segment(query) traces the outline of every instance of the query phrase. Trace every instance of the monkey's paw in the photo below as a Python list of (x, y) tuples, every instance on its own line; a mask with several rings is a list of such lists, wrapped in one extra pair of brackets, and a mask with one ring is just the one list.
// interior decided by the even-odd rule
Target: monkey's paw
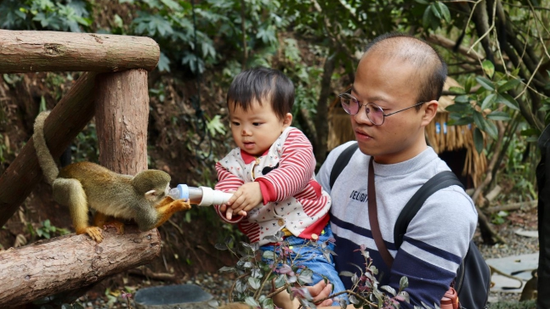
[(180, 200), (176, 200), (172, 202), (170, 206), (175, 208), (177, 212), (178, 211), (187, 210), (191, 209), (191, 204), (185, 200), (181, 199)]
[(104, 229), (113, 228), (115, 228), (117, 234), (120, 235), (124, 234), (124, 223), (120, 221), (116, 220), (113, 220), (108, 222), (104, 225)]
[[(98, 227), (92, 226), (91, 227), (87, 227), (85, 230), (85, 233), (98, 243), (101, 243), (104, 238), (102, 234), (102, 230)], [(80, 234), (82, 233), (78, 233), (76, 234)]]

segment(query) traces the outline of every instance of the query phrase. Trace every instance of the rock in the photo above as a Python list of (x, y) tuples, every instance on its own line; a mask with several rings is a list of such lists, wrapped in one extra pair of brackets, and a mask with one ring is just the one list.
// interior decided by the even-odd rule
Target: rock
[(213, 299), (212, 295), (206, 292), (199, 286), (191, 284), (186, 284), (182, 285), (156, 286), (142, 289), (136, 292), (134, 302), (137, 309), (200, 309), (209, 307), (209, 302)]

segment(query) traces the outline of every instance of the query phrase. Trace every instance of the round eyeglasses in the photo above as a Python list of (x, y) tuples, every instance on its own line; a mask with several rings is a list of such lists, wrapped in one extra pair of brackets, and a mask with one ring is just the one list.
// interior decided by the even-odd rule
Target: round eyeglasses
[(384, 113), (383, 109), (374, 103), (370, 103), (360, 104), (357, 98), (348, 93), (343, 93), (338, 95), (339, 96), (342, 107), (347, 114), (352, 115), (357, 115), (362, 106), (365, 106), (365, 110), (367, 117), (373, 125), (379, 126), (383, 124), (385, 120), (385, 118), (403, 111), (404, 111), (418, 106), (426, 102), (419, 102), (409, 107), (387, 114)]

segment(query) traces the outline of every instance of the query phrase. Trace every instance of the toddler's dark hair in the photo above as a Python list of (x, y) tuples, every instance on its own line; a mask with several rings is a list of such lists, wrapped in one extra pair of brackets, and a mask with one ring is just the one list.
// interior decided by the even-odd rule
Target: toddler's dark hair
[(280, 71), (263, 67), (257, 67), (240, 72), (234, 79), (229, 88), (227, 95), (227, 106), (234, 108), (238, 106), (247, 111), (255, 100), (260, 104), (264, 104), (268, 101), (278, 118), (283, 119), (287, 113), (291, 112), (294, 102), (294, 85), (286, 75)]

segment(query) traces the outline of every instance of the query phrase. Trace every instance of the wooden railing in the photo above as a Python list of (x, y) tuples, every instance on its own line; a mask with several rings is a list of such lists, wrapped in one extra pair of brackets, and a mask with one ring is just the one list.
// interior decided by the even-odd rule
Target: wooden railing
[[(97, 132), (100, 164), (116, 172), (127, 174), (134, 174), (147, 168), (147, 128), (149, 105), (147, 80), (148, 72), (155, 68), (160, 56), (159, 46), (154, 40), (144, 37), (41, 31), (16, 31), (0, 30), (0, 73), (15, 73), (73, 71), (84, 72), (53, 109), (45, 124), (44, 132), (49, 149), (54, 157), (59, 157), (81, 130), (95, 117)], [(157, 229), (143, 233), (131, 229), (124, 235), (106, 234), (106, 239), (99, 245), (84, 235), (60, 237), (49, 242), (36, 243), (20, 248), (0, 252), (0, 308), (6, 308), (23, 304), (42, 297), (92, 284), (114, 273), (123, 271), (148, 262), (160, 253), (160, 238)], [(33, 143), (31, 138), (8, 168), (0, 177), (0, 226), (5, 224), (42, 178)]]

